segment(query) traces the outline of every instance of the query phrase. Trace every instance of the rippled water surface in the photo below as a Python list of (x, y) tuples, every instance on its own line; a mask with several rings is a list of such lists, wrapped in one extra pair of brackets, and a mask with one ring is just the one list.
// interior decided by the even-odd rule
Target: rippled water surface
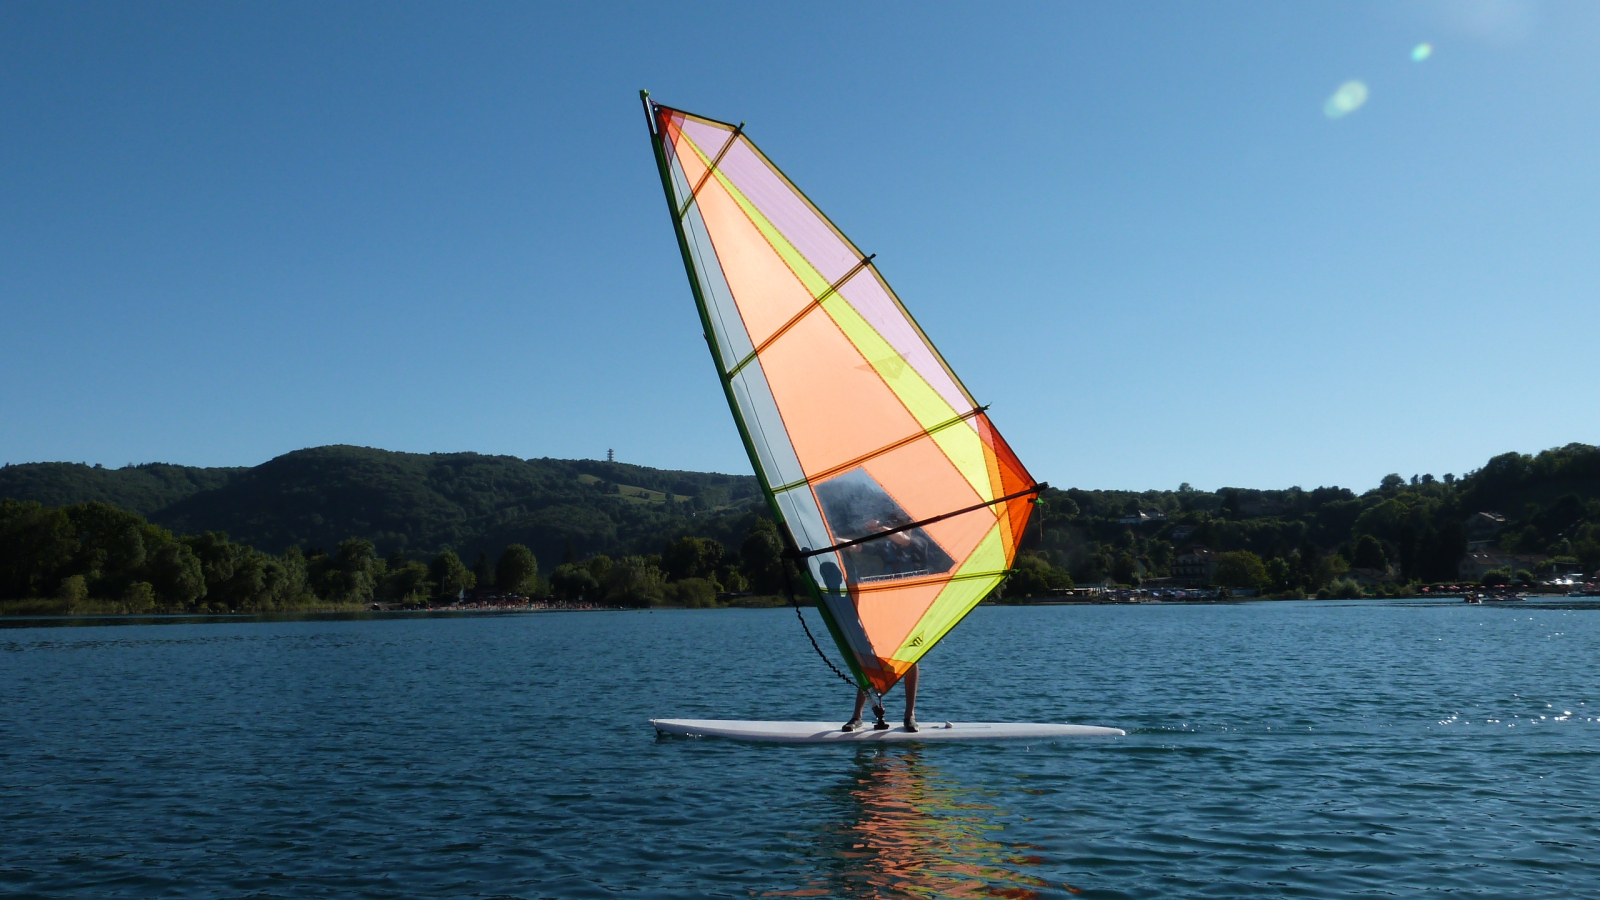
[(1128, 737), (1027, 745), (765, 746), (655, 736), (650, 716), (843, 720), (852, 697), (814, 657), (790, 611), (625, 612), (273, 621), (228, 619), (0, 628), (0, 895), (59, 897), (558, 897), (1243, 897), (1387, 895), (1600, 896), (1600, 608), (1412, 602), (1299, 603), (979, 609), (926, 660), (918, 718), (1105, 723), (1129, 729)]

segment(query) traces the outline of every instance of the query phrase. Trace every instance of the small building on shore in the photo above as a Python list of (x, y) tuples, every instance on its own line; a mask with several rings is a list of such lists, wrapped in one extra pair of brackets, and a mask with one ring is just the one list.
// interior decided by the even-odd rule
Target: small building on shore
[(1459, 578), (1472, 581), (1479, 581), (1489, 572), (1502, 569), (1512, 572), (1522, 569), (1533, 571), (1542, 567), (1550, 560), (1549, 556), (1542, 554), (1513, 554), (1489, 547), (1473, 547), (1461, 562), (1458, 570)]
[(1464, 525), (1469, 541), (1478, 542), (1492, 540), (1506, 525), (1507, 521), (1505, 516), (1496, 512), (1480, 511), (1469, 517)]
[(1195, 546), (1179, 551), (1169, 568), (1173, 579), (1192, 586), (1202, 586), (1210, 583), (1217, 569), (1217, 554), (1202, 546)]
[(1363, 587), (1376, 587), (1394, 583), (1398, 580), (1398, 575), (1393, 566), (1389, 565), (1381, 569), (1356, 567), (1351, 568), (1347, 577)]

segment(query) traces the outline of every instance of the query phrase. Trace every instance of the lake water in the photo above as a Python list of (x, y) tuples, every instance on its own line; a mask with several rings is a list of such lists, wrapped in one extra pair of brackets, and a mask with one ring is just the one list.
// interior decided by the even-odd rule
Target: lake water
[(1600, 606), (1361, 601), (979, 609), (925, 661), (919, 719), (1066, 721), (1126, 727), (1128, 737), (1029, 745), (767, 746), (655, 736), (648, 717), (844, 719), (852, 698), (814, 656), (790, 610), (579, 613), (281, 620), (193, 619), (166, 623), (0, 628), (0, 895), (51, 897), (920, 897), (1343, 897), (1355, 895), (1600, 896)]

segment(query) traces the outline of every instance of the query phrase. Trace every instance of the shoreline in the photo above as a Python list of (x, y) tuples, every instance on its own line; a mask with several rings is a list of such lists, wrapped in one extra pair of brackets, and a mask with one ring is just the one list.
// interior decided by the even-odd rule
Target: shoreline
[[(0, 627), (28, 622), (89, 622), (99, 620), (122, 622), (148, 620), (153, 623), (186, 620), (257, 620), (319, 618), (364, 618), (414, 616), (443, 618), (456, 616), (570, 613), (714, 611), (775, 609), (779, 606), (724, 606), (711, 608), (680, 606), (628, 607), (593, 604), (555, 605), (549, 603), (498, 606), (482, 605), (412, 609), (325, 609), (236, 612), (142, 612), (18, 613), (0, 614)], [(1052, 599), (1033, 601), (986, 603), (982, 606), (1009, 608), (1154, 605), (1171, 606), (1212, 606), (1251, 603), (1302, 603), (1320, 598), (1233, 597), (1221, 598), (1136, 598)], [(1323, 598), (1320, 602), (1379, 601), (1435, 601), (1451, 603), (1475, 602), (1494, 606), (1524, 602), (1577, 601), (1600, 602), (1600, 592), (1577, 594), (1522, 592), (1503, 594), (1485, 594), (1478, 592), (1422, 593), (1396, 597)], [(1480, 598), (1475, 601), (1467, 601), (1469, 595)]]

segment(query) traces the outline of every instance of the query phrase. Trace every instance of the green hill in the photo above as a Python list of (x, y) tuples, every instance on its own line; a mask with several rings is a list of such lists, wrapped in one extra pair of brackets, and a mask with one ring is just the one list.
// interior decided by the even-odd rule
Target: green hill
[(55, 506), (94, 500), (134, 511), (180, 535), (222, 530), (233, 540), (274, 554), (291, 546), (332, 548), (351, 535), (370, 539), (384, 555), (399, 550), (417, 556), (449, 548), (469, 559), (481, 550), (496, 553), (508, 543), (523, 543), (550, 566), (560, 561), (569, 548), (580, 557), (595, 553), (657, 553), (670, 540), (688, 532), (738, 545), (760, 496), (754, 477), (662, 470), (603, 461), (532, 459), (464, 453), (412, 454), (349, 446), (329, 446), (292, 452), (252, 468), (200, 468), (152, 464), (112, 470), (67, 463), (34, 463), (0, 468), (0, 496)]
[[(1177, 555), (1198, 546), (1261, 570), (1229, 586), (1254, 587), (1281, 593), (1320, 589), (1351, 566), (1399, 583), (1455, 581), (1471, 547), (1494, 552), (1514, 569), (1541, 557), (1595, 571), (1600, 565), (1600, 447), (1574, 443), (1532, 455), (1506, 453), (1464, 476), (1387, 475), (1378, 487), (1359, 494), (1341, 487), (1270, 490), (1223, 488), (1217, 491), (1114, 491), (1052, 490), (1045, 492), (1043, 538), (1032, 523), (1035, 555), (1068, 572), (1077, 582), (1128, 581), (1177, 574)], [(1468, 526), (1481, 512), (1504, 516), (1501, 527), (1475, 532)]]
[(149, 517), (158, 511), (195, 494), (224, 486), (235, 475), (250, 470), (242, 468), (203, 468), (154, 463), (112, 469), (75, 463), (34, 463), (0, 467), (0, 497), (37, 501), (49, 507), (96, 500)]
[[(654, 556), (678, 579), (697, 567), (666, 561), (668, 544), (682, 537), (711, 538), (736, 553), (765, 509), (754, 477), (662, 470), (601, 461), (533, 459), (463, 453), (411, 454), (348, 446), (330, 446), (291, 452), (250, 469), (195, 468), (155, 464), (110, 470), (62, 462), (0, 467), (0, 497), (57, 507), (95, 500), (137, 513), (180, 536), (216, 532), (270, 554), (301, 547), (309, 560), (353, 537), (370, 541), (381, 558), (401, 550), (413, 559), (428, 559), (446, 548), (469, 560), (519, 543), (533, 550), (548, 573), (568, 558)], [(1471, 549), (1493, 549), (1511, 577), (1523, 566), (1600, 566), (1600, 447), (1574, 444), (1533, 455), (1503, 454), (1465, 476), (1386, 476), (1379, 487), (1360, 493), (1338, 487), (1156, 491), (1047, 490), (1027, 533), (1013, 591), (1025, 596), (1072, 583), (1131, 583), (1168, 578), (1193, 579), (1197, 559), (1213, 583), (1290, 595), (1331, 590), (1346, 572), (1395, 591), (1407, 584), (1455, 580)], [(0, 552), (28, 557), (30, 545), (20, 537)], [(18, 536), (38, 530), (24, 522)]]

